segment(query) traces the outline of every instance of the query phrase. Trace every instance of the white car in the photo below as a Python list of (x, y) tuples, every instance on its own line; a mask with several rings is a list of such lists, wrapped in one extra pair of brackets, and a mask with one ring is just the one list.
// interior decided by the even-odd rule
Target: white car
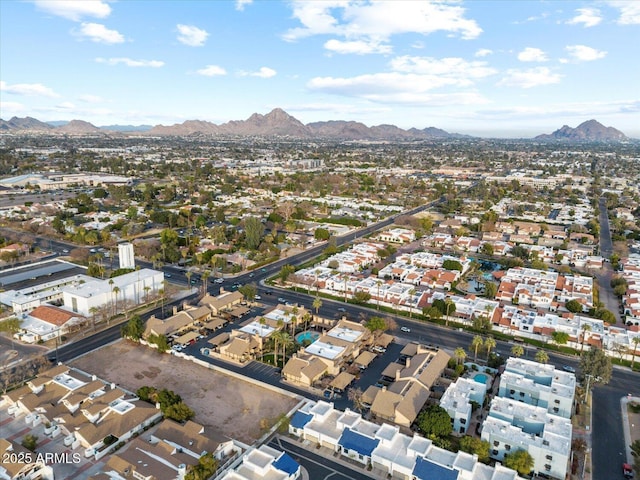
[(172, 346), (172, 349), (176, 351), (180, 351), (184, 348), (181, 346), (182, 345), (176, 344)]
[(410, 328), (404, 326), (399, 329), (403, 332), (408, 333), (410, 333)]

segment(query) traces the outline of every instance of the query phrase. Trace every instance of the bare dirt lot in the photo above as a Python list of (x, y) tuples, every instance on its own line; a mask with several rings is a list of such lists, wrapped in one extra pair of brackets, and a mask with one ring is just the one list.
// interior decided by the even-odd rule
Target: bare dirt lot
[(265, 426), (271, 426), (278, 416), (291, 410), (298, 402), (294, 398), (271, 391), (233, 377), (222, 374), (169, 354), (160, 354), (152, 349), (123, 340), (110, 346), (100, 349), (70, 363), (69, 365), (119, 385), (124, 388), (133, 391), (145, 385), (169, 389), (180, 395), (185, 403), (193, 409), (196, 414), (194, 421), (203, 425), (212, 427), (224, 435), (250, 444), (264, 433)]

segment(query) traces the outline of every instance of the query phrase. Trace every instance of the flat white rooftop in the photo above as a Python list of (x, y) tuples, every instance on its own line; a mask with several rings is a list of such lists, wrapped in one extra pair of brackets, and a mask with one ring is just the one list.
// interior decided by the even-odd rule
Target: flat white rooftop
[(314, 355), (333, 360), (341, 355), (345, 351), (345, 347), (334, 345), (318, 340), (305, 348), (305, 352)]

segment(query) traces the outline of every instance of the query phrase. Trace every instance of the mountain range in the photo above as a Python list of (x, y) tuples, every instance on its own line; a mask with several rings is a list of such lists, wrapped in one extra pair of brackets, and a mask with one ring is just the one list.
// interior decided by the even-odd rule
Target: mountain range
[[(31, 117), (20, 118), (14, 117), (7, 121), (0, 119), (0, 132), (40, 132), (53, 134), (100, 135), (123, 134), (132, 135), (171, 136), (235, 136), (284, 137), (306, 139), (320, 138), (342, 140), (383, 141), (474, 138), (469, 136), (445, 131), (434, 127), (421, 129), (413, 128), (405, 130), (394, 125), (380, 125), (369, 127), (360, 122), (335, 120), (304, 124), (281, 109), (277, 108), (265, 115), (255, 113), (246, 120), (234, 120), (220, 125), (203, 120), (188, 120), (182, 123), (169, 126), (160, 125), (152, 126), (133, 126), (113, 125), (102, 127), (97, 127), (85, 121), (75, 120), (68, 122), (43, 122)], [(595, 120), (588, 120), (574, 129), (566, 125), (550, 134), (537, 135), (534, 139), (541, 141), (564, 141), (573, 142), (596, 141), (600, 142), (629, 140), (623, 133), (612, 127), (606, 127)]]

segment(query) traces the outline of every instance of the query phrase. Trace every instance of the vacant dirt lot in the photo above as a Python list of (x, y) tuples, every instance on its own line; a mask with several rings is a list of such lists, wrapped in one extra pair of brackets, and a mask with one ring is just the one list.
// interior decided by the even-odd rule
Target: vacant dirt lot
[(194, 421), (206, 426), (210, 426), (227, 436), (250, 444), (262, 434), (265, 423), (270, 421), (294, 407), (297, 401), (289, 396), (282, 395), (230, 376), (224, 375), (171, 355), (158, 353), (154, 350), (125, 341), (121, 341), (113, 345), (101, 349), (74, 361), (70, 365), (108, 381), (118, 383), (121, 387), (135, 392), (139, 387), (147, 385), (172, 390), (180, 395), (183, 399), (196, 413)]

